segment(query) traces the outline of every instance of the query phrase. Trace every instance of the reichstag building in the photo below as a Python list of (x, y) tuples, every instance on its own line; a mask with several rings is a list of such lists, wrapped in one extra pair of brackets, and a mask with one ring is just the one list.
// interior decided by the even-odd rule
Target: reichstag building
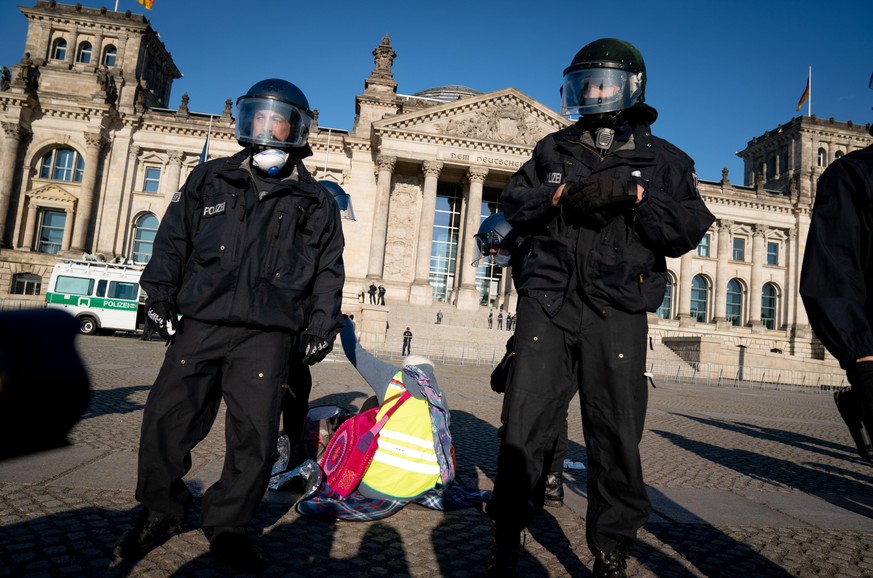
[[(151, 255), (152, 241), (168, 202), (200, 159), (208, 133), (210, 158), (236, 153), (231, 100), (219, 114), (189, 111), (187, 93), (176, 108), (169, 101), (172, 85), (181, 75), (164, 43), (143, 15), (38, 0), (33, 7), (20, 7), (28, 26), (21, 61), (5, 66), (0, 94), (0, 302), (42, 300), (52, 267), (60, 257), (145, 265)], [(346, 280), (344, 307), (361, 314), (365, 333), (401, 332), (410, 318), (431, 324), (437, 309), (460, 327), (469, 319), (483, 320), (488, 310), (514, 312), (515, 294), (506, 271), (486, 265), (475, 269), (473, 235), (482, 219), (499, 210), (498, 197), (509, 178), (529, 157), (537, 140), (569, 123), (555, 111), (512, 88), (485, 94), (464, 86), (449, 86), (403, 95), (391, 69), (396, 54), (387, 35), (372, 50), (373, 68), (355, 99), (356, 118), (350, 130), (314, 127), (309, 141), (315, 153), (305, 163), (316, 178), (334, 181), (351, 194), (356, 220), (344, 220)], [(745, 161), (741, 184), (731, 182), (726, 169), (718, 182), (701, 181), (700, 191), (717, 220), (694, 252), (669, 261), (668, 293), (659, 311), (649, 316), (650, 336), (686, 359), (736, 362), (737, 347), (760, 365), (833, 369), (834, 364), (812, 334), (797, 289), (816, 181), (830, 161), (873, 142), (866, 125), (800, 116), (754, 137), (738, 155)], [(360, 294), (373, 282), (386, 286), (389, 307), (371, 307)], [(369, 58), (369, 47), (362, 47), (360, 58)]]

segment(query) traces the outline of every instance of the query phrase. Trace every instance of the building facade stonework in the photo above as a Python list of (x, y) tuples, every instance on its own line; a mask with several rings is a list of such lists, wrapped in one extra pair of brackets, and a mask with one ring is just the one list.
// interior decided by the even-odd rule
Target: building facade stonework
[[(152, 253), (150, 244), (167, 204), (199, 161), (208, 138), (209, 159), (238, 152), (230, 98), (221, 113), (192, 112), (197, 95), (184, 95), (176, 109), (169, 102), (173, 81), (181, 76), (164, 44), (143, 15), (41, 1), (23, 11), (28, 27), (22, 60), (10, 67), (13, 81), (0, 97), (0, 299), (40, 300), (53, 265), (59, 257), (145, 263)], [(371, 282), (385, 285), (390, 303), (479, 314), (491, 308), (515, 311), (515, 297), (508, 272), (490, 266), (471, 267), (476, 252), (473, 237), (484, 217), (500, 210), (499, 195), (511, 175), (529, 159), (535, 142), (569, 123), (558, 113), (511, 87), (486, 94), (464, 86), (439, 87), (410, 95), (399, 94), (392, 69), (396, 54), (386, 34), (372, 52), (374, 67), (355, 103), (357, 114), (351, 130), (313, 126), (309, 142), (315, 154), (304, 162), (315, 177), (338, 183), (352, 196), (356, 221), (344, 221), (346, 274), (345, 303), (352, 309)], [(731, 184), (726, 168), (720, 181), (700, 181), (698, 190), (717, 219), (696, 251), (668, 261), (669, 291), (659, 312), (650, 316), (650, 335), (680, 351), (691, 341), (722, 344), (722, 351), (742, 346), (750, 355), (833, 365), (812, 334), (798, 294), (799, 274), (817, 178), (833, 159), (873, 143), (867, 126), (812, 117), (798, 117), (751, 140), (739, 154), (744, 162), (743, 184)]]

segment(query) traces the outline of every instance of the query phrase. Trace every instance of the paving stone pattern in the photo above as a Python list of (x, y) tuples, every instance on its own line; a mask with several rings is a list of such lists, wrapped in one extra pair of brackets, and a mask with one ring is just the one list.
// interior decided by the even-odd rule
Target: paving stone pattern
[[(873, 576), (873, 467), (858, 459), (829, 393), (728, 388), (660, 382), (650, 392), (649, 412), (642, 447), (644, 470), (654, 510), (633, 551), (628, 574), (635, 577), (757, 576)], [(139, 511), (134, 496), (136, 457), (142, 408), (165, 351), (162, 343), (121, 336), (89, 336), (76, 342), (92, 377), (92, 399), (87, 413), (70, 434), (71, 446), (0, 463), (0, 577), (87, 576), (209, 577), (229, 575), (228, 569), (210, 557), (206, 540), (198, 528), (199, 498), (183, 530), (136, 564), (113, 564), (111, 548)], [(370, 523), (332, 522), (300, 518), (293, 509), (294, 492), (268, 492), (252, 525), (256, 543), (266, 556), (268, 576), (480, 576), (488, 557), (493, 524), (476, 509), (442, 513), (411, 505), (387, 520)], [(501, 398), (488, 388), (489, 367), (437, 366), (436, 374), (449, 399), (460, 482), (490, 490), (495, 473)], [(546, 509), (527, 530), (519, 569), (522, 576), (591, 576), (592, 558), (585, 544), (585, 471), (566, 472), (566, 506)], [(370, 394), (364, 381), (346, 361), (334, 354), (315, 368), (311, 403), (338, 403), (355, 410)], [(224, 429), (221, 417), (206, 440), (196, 448), (188, 482), (197, 497), (218, 475), (223, 457)], [(569, 411), (570, 460), (586, 462), (577, 402)]]

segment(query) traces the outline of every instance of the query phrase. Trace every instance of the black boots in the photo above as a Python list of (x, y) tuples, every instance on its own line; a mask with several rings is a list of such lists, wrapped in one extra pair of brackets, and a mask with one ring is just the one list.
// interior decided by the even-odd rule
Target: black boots
[(864, 402), (853, 389), (835, 391), (834, 397), (839, 413), (848, 427), (850, 433), (856, 445), (861, 458), (868, 461), (873, 461), (873, 441), (871, 437), (872, 431), (867, 426), (873, 426), (873, 420), (864, 418)]
[(563, 480), (561, 472), (551, 472), (546, 477), (544, 497), (544, 505), (550, 507), (561, 507), (563, 503), (564, 492), (563, 487)]
[(491, 549), (491, 557), (486, 568), (486, 575), (490, 578), (512, 578), (517, 576), (517, 567), (518, 559), (521, 547), (521, 530), (509, 530), (497, 525), (495, 529), (495, 534)]
[(613, 551), (608, 554), (600, 552), (595, 556), (593, 572), (594, 578), (626, 578), (627, 558), (627, 553), (623, 546), (617, 546)]
[(183, 519), (179, 517), (151, 512), (144, 507), (134, 527), (126, 532), (114, 548), (114, 553), (117, 558), (124, 560), (133, 561), (141, 559), (151, 550), (155, 548), (166, 534), (180, 531)]

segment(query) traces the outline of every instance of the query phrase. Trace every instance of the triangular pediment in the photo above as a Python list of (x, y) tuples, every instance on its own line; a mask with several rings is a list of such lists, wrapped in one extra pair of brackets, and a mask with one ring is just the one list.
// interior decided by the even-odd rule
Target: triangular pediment
[(27, 193), (31, 200), (40, 203), (67, 204), (71, 204), (77, 202), (77, 197), (68, 192), (64, 189), (54, 184), (49, 184), (33, 190)]
[(537, 101), (512, 88), (508, 88), (429, 107), (383, 119), (373, 123), (373, 130), (383, 138), (393, 138), (403, 140), (418, 140), (436, 137), (457, 141), (495, 142), (505, 144), (531, 147), (546, 135), (567, 126), (570, 122)]

